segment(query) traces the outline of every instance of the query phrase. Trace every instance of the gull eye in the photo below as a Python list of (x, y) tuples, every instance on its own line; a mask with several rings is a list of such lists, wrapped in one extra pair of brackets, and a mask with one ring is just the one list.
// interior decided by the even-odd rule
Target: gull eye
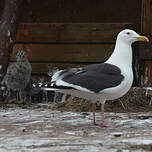
[(130, 32), (127, 32), (127, 35), (130, 35)]

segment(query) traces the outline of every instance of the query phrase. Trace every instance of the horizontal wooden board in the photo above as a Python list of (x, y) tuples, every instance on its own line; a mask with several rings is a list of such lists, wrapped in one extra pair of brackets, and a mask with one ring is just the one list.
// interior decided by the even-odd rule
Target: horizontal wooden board
[(16, 42), (114, 42), (118, 33), (122, 30), (126, 28), (132, 29), (136, 29), (136, 25), (132, 23), (102, 23), (104, 24), (98, 23), (66, 23), (68, 24), (62, 23), (20, 23), (18, 31), (16, 37)]
[(77, 44), (66, 45), (68, 44), (60, 45), (48, 45), (32, 44), (26, 45), (18, 44), (14, 46), (12, 57), (12, 60), (15, 60), (15, 57), (18, 50), (24, 50), (27, 52), (28, 56), (31, 61), (45, 61), (49, 62), (54, 61), (75, 62), (102, 62), (106, 60), (111, 54), (114, 48), (114, 44), (109, 45), (103, 44), (94, 45), (92, 44), (83, 44), (75, 45)]
[(70, 64), (62, 63), (31, 63), (32, 67), (32, 74), (46, 74), (50, 71), (55, 67), (59, 69), (64, 69), (76, 67), (76, 68), (84, 66), (84, 64), (72, 64), (68, 63)]
[[(114, 1), (110, 0), (28, 0), (28, 4), (24, 6), (26, 7), (25, 8), (21, 17), (21, 21), (28, 22), (133, 22), (137, 23), (140, 21), (141, 15), (141, 4), (142, 0), (118, 0)], [(4, 0), (0, 0), (0, 13), (2, 12), (4, 4)]]

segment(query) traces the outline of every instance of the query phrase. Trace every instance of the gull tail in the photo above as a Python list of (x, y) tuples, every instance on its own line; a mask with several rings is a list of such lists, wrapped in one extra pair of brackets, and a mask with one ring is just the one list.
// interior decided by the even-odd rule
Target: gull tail
[(51, 86), (46, 88), (44, 87), (40, 88), (43, 90), (50, 91), (57, 91), (65, 89), (65, 90), (72, 89), (72, 87), (62, 86), (58, 86), (54, 85), (56, 86)]
[(40, 89), (47, 91), (57, 91), (61, 89), (53, 88), (47, 88), (43, 87)]

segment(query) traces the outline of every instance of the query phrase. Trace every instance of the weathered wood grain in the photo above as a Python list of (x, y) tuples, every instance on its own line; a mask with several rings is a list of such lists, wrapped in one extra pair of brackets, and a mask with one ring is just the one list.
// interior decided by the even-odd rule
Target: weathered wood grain
[(139, 0), (118, 0), (116, 1), (106, 0), (58, 0), (30, 0), (29, 3), (24, 11), (24, 16), (23, 14), (22, 21), (30, 22), (28, 21), (37, 22), (133, 22), (131, 21), (137, 22), (139, 21), (140, 15), (141, 1)]
[(151, 0), (142, 0), (142, 4), (141, 15), (141, 31), (143, 34), (150, 35), (152, 34), (152, 9)]
[[(137, 23), (140, 19), (141, 4), (141, 0), (119, 0), (115, 1), (107, 0), (58, 0), (28, 0), (29, 4), (25, 6), (24, 13), (21, 19), (21, 21), (28, 22), (135, 22)], [(3, 8), (3, 4), (5, 0), (0, 0), (0, 17), (1, 15), (1, 11)]]
[(152, 61), (145, 61), (144, 64), (144, 72), (143, 85), (146, 86), (150, 86), (152, 83)]
[(94, 45), (90, 44), (83, 44), (75, 45), (77, 44), (65, 45), (52, 45), (30, 44), (26, 45), (18, 44), (14, 46), (12, 57), (12, 60), (15, 60), (16, 52), (19, 50), (26, 50), (30, 60), (33, 61), (49, 61), (47, 62), (55, 61), (74, 62), (102, 62), (106, 60), (111, 54), (114, 48), (114, 44), (109, 45), (103, 44)]
[(125, 28), (136, 29), (136, 25), (132, 23), (23, 23), (19, 25), (19, 28), (16, 37), (16, 42), (114, 42), (118, 33)]
[[(61, 69), (72, 67), (79, 67), (83, 63), (104, 62), (111, 54), (114, 48), (114, 44), (116, 37), (120, 30), (127, 28), (135, 29), (137, 25), (129, 23), (107, 23), (103, 24), (93, 23), (70, 23), (66, 24), (62, 23), (23, 23), (19, 25), (19, 29), (16, 38), (16, 42), (20, 42), (22, 44), (15, 44), (12, 55), (11, 60), (15, 60), (16, 52), (21, 49), (26, 51), (31, 62), (32, 62), (33, 72), (31, 73), (47, 73), (50, 66), (57, 67)], [(71, 43), (83, 42), (87, 43), (92, 42), (105, 42), (102, 44), (73, 44)], [(43, 43), (49, 42), (52, 44), (41, 44)], [(76, 64), (70, 64), (72, 63), (78, 63)]]

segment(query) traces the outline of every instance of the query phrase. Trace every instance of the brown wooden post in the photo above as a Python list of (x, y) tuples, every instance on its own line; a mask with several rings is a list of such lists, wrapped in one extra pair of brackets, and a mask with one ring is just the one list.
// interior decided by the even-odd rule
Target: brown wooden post
[(141, 60), (142, 58), (142, 64), (143, 72), (141, 73), (142, 81), (142, 85), (147, 86), (151, 85), (152, 83), (152, 42), (151, 38), (152, 34), (152, 0), (142, 0), (141, 19), (141, 28), (140, 32), (145, 35), (149, 37), (150, 41), (151, 42), (146, 44), (141, 42), (139, 44), (139, 56)]
[(142, 0), (142, 4), (141, 17), (141, 33), (142, 33), (146, 35), (151, 36), (152, 32), (152, 1), (150, 0)]
[(23, 9), (23, 7), (25, 4), (26, 0), (5, 0), (5, 6), (2, 15), (0, 25), (0, 63), (3, 67), (1, 71), (1, 73), (5, 73), (9, 62), (10, 56), (14, 43), (15, 36), (17, 31), (17, 28), (19, 20), (19, 16), (20, 16)]

